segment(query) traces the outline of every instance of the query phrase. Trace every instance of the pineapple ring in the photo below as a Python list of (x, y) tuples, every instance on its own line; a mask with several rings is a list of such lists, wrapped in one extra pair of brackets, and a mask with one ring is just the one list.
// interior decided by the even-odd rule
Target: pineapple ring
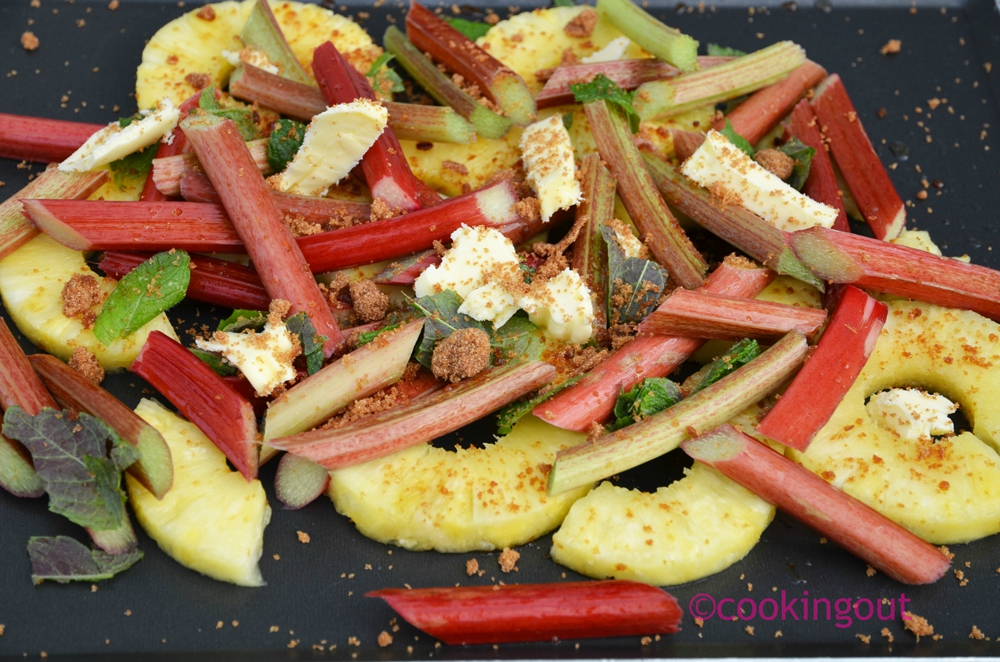
[(546, 465), (550, 467), (558, 450), (581, 443), (587, 435), (558, 429), (530, 415), (518, 422), (511, 433), (485, 448), (447, 450), (423, 444), (371, 462), (331, 472), (329, 494), (338, 512), (350, 518), (362, 534), (379, 542), (394, 544), (413, 551), (434, 550), (442, 552), (488, 551), (527, 543), (558, 526), (574, 502), (586, 494), (589, 486), (554, 496), (547, 495)]
[[(237, 38), (256, 0), (228, 1), (206, 5), (214, 10), (214, 18), (209, 21), (198, 17), (205, 9), (193, 10), (168, 23), (155, 33), (143, 50), (141, 63), (137, 70), (136, 99), (139, 108), (150, 108), (166, 96), (176, 105), (190, 97), (199, 89), (185, 79), (192, 74), (208, 74), (215, 87), (224, 87), (234, 67), (222, 55), (223, 50), (239, 50), (243, 47)], [(364, 30), (352, 20), (315, 5), (287, 1), (271, 3), (276, 18), (296, 57), (310, 75), (313, 50), (329, 39), (357, 69), (366, 70), (381, 52)]]
[[(933, 544), (963, 543), (1000, 532), (1000, 412), (995, 405), (1000, 397), (1000, 325), (974, 313), (915, 302), (897, 301), (889, 303), (888, 319), (868, 363), (827, 424), (819, 432), (805, 453), (789, 452), (791, 457), (813, 472)], [(972, 433), (967, 432), (933, 442), (905, 441), (876, 425), (865, 409), (866, 397), (888, 388), (903, 385), (921, 387), (959, 402), (974, 428)]]

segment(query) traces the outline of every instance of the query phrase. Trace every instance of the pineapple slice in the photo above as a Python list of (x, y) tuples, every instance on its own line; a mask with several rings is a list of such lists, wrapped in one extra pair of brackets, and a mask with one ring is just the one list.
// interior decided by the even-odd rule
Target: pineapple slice
[[(995, 405), (1000, 399), (1000, 325), (974, 313), (915, 302), (891, 301), (887, 322), (864, 369), (827, 424), (817, 434), (805, 453), (788, 452), (804, 466), (929, 542), (936, 544), (965, 543), (1000, 531), (1000, 412)], [(866, 398), (885, 389), (900, 386), (913, 386), (940, 393), (960, 405), (975, 430), (935, 441), (905, 441), (877, 425), (865, 409)]]
[(76, 272), (95, 276), (108, 294), (114, 287), (114, 280), (103, 278), (90, 270), (82, 254), (62, 246), (43, 233), (0, 262), (0, 294), (9, 314), (20, 330), (33, 344), (65, 361), (71, 356), (75, 347), (82, 346), (94, 353), (104, 368), (110, 371), (124, 369), (131, 364), (150, 332), (158, 330), (176, 339), (174, 329), (165, 314), (161, 314), (130, 336), (115, 341), (109, 346), (105, 346), (96, 339), (92, 330), (85, 329), (78, 319), (67, 318), (62, 312), (62, 289)]
[(424, 444), (372, 462), (332, 472), (329, 493), (339, 513), (349, 516), (363, 534), (380, 542), (392, 543), (413, 551), (433, 549), (444, 552), (488, 551), (522, 544), (539, 537), (559, 524), (574, 501), (586, 494), (588, 486), (552, 497), (547, 494), (547, 472), (558, 450), (581, 443), (587, 435), (561, 430), (530, 416), (520, 420), (510, 434), (485, 448), (458, 449), (454, 452)]
[(193, 423), (187, 422), (154, 401), (143, 399), (135, 410), (137, 414), (161, 433), (170, 448), (174, 464), (174, 487), (160, 500), (130, 476), (126, 475), (128, 495), (139, 523), (166, 553), (184, 566), (213, 578), (243, 586), (264, 586), (258, 564), (263, 548), (263, 534), (272, 514), (259, 479), (248, 483), (240, 473), (229, 469), (224, 455)]
[[(207, 74), (215, 87), (225, 87), (233, 67), (222, 54), (223, 50), (242, 50), (238, 36), (256, 0), (228, 1), (206, 5), (214, 10), (214, 18), (206, 21), (204, 8), (193, 10), (168, 23), (155, 33), (144, 49), (141, 63), (137, 71), (136, 100), (139, 108), (150, 108), (165, 96), (177, 105), (193, 95), (203, 85), (195, 86), (186, 79), (193, 74)], [(272, 9), (293, 52), (306, 71), (311, 72), (312, 50), (329, 39), (359, 71), (365, 72), (381, 51), (362, 28), (351, 20), (315, 5), (289, 2), (271, 2)]]
[(513, 127), (504, 138), (495, 140), (480, 139), (470, 144), (432, 143), (421, 143), (405, 140), (399, 141), (412, 171), (415, 176), (436, 190), (450, 197), (482, 187), (492, 175), (501, 170), (515, 168), (521, 157), (519, 142), (522, 130), (518, 127)]

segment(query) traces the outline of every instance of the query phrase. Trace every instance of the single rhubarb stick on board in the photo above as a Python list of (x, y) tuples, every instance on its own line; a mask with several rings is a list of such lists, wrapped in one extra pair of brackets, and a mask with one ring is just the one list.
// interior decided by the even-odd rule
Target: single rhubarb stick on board
[(184, 119), (182, 126), (202, 165), (222, 199), (227, 212), (271, 298), (290, 301), (292, 314), (303, 312), (307, 314), (318, 334), (327, 337), (323, 351), (329, 357), (343, 341), (342, 334), (309, 269), (309, 265), (284, 221), (265, 181), (258, 171), (251, 155), (232, 122), (209, 115)]
[(104, 128), (105, 125), (31, 117), (4, 113), (0, 113), (0, 158), (4, 158), (51, 163), (64, 160), (79, 148), (94, 133)]
[(833, 156), (863, 216), (877, 239), (890, 240), (898, 236), (905, 226), (906, 214), (904, 206), (864, 129), (839, 75), (835, 74), (827, 78), (817, 89), (811, 103)]
[(863, 368), (875, 346), (887, 317), (887, 306), (854, 287), (847, 286), (844, 290), (827, 327), (811, 357), (778, 401), (757, 427), (758, 432), (798, 451), (805, 451), (814, 436), (827, 422)]
[(839, 231), (850, 232), (850, 227), (834, 169), (820, 130), (819, 123), (808, 100), (804, 99), (796, 104), (789, 118), (789, 133), (806, 145), (816, 150), (811, 162), (809, 174), (801, 191), (813, 199), (838, 209), (838, 215), (832, 228)]
[(311, 461), (286, 452), (282, 457), (278, 464), (275, 476), (275, 496), (284, 506), (285, 510), (297, 510), (311, 503), (327, 489), (330, 479), (329, 470)]
[[(645, 378), (668, 376), (704, 344), (702, 339), (661, 336), (639, 336), (615, 351), (577, 383), (559, 393), (533, 410), (534, 415), (555, 426), (573, 431), (586, 431), (593, 422), (603, 422), (611, 415), (620, 389), (628, 390)], [(758, 268), (744, 259), (730, 257), (709, 276), (701, 291), (752, 298), (765, 289), (775, 276), (770, 269)]]
[(607, 287), (607, 248), (601, 232), (602, 225), (611, 221), (614, 215), (616, 180), (609, 170), (602, 164), (600, 154), (593, 153), (585, 156), (579, 170), (583, 198), (576, 208), (576, 223), (582, 224), (573, 246), (571, 267), (578, 272), (591, 293), (596, 327), (607, 327), (605, 294)]
[(534, 97), (524, 81), (520, 76), (421, 4), (411, 0), (410, 8), (406, 16), (406, 29), (409, 40), (417, 48), (454, 73), (461, 75), (469, 83), (477, 85), (484, 95), (501, 109), (502, 113), (516, 124), (525, 126), (536, 120), (536, 107)]
[(451, 645), (464, 645), (545, 641), (666, 634), (678, 631), (682, 612), (676, 601), (670, 594), (652, 586), (625, 580), (602, 581), (408, 589), (385, 589), (368, 593), (366, 597), (382, 598), (409, 623), (422, 631)]
[[(362, 171), (374, 199), (384, 201), (390, 208), (408, 212), (420, 209), (414, 177), (397, 138), (391, 128), (387, 127), (363, 156), (361, 162)], [(331, 105), (349, 103), (361, 97), (375, 102), (375, 96), (367, 80), (353, 68), (331, 42), (327, 41), (314, 50), (312, 68), (325, 99)]]
[[(203, 173), (197, 157), (194, 153), (187, 152), (182, 154), (161, 158), (155, 158), (152, 163), (152, 174), (158, 190), (165, 195), (173, 197), (181, 195), (180, 185), (182, 177), (187, 173)], [(264, 176), (273, 173), (267, 157), (268, 140), (262, 139), (246, 143), (249, 150), (257, 167)]]
[(950, 566), (950, 560), (937, 548), (919, 538), (865, 504), (851, 497), (781, 454), (741, 432), (728, 423), (708, 433), (683, 443), (682, 447), (689, 456), (712, 467), (836, 543), (891, 578), (906, 584), (930, 584), (941, 578)]
[(918, 300), (942, 306), (970, 310), (1000, 322), (1000, 272), (989, 268), (931, 254), (924, 251), (858, 235), (818, 227), (792, 233), (788, 237), (789, 244), (797, 256), (819, 277), (835, 283), (853, 284), (858, 287)]
[(79, 412), (85, 412), (99, 419), (111, 428), (125, 441), (140, 450), (140, 458), (126, 470), (160, 500), (173, 484), (173, 464), (170, 450), (161, 434), (111, 394), (53, 356), (47, 355), (33, 355), (28, 357), (31, 365), (48, 389), (64, 408)]
[(200, 428), (219, 448), (248, 481), (256, 479), (258, 467), (257, 426), (252, 406), (210, 368), (179, 343), (158, 331), (153, 331), (129, 369), (146, 380), (174, 405), (189, 420)]
[(291, 452), (330, 469), (338, 469), (376, 459), (431, 440), (458, 429), (543, 386), (555, 378), (555, 368), (545, 362), (531, 361), (491, 368), (470, 379), (448, 386), (441, 390), (403, 406), (333, 429), (320, 429), (272, 440), (272, 447)]
[(825, 310), (794, 306), (771, 302), (678, 289), (639, 325), (639, 333), (644, 333), (712, 339), (735, 340), (750, 338), (769, 341), (778, 339), (790, 331), (795, 330), (812, 339), (828, 317)]
[(683, 72), (698, 71), (697, 53), (698, 41), (660, 22), (631, 0), (598, 0), (597, 11), (603, 19), (608, 21), (633, 41), (657, 58), (673, 65)]
[(627, 210), (653, 255), (668, 271), (675, 282), (688, 289), (697, 287), (704, 283), (707, 265), (666, 205), (644, 165), (642, 157), (634, 143), (628, 122), (621, 111), (605, 100), (585, 104), (584, 108), (600, 154), (617, 181), (619, 194)]

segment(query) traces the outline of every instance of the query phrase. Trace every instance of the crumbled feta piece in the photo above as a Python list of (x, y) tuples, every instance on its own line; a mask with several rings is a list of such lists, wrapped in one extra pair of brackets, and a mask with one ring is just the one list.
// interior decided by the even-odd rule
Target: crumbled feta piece
[(606, 62), (622, 60), (627, 58), (628, 50), (631, 44), (631, 40), (625, 36), (621, 36), (612, 40), (601, 49), (591, 54), (580, 59), (580, 62), (585, 64)]
[(873, 395), (866, 406), (868, 413), (879, 426), (896, 434), (906, 440), (913, 441), (939, 435), (954, 434), (953, 422), (948, 416), (958, 410), (958, 406), (940, 394), (929, 394), (917, 389), (892, 388)]
[(539, 201), (542, 220), (546, 223), (558, 209), (567, 209), (581, 201), (582, 195), (580, 184), (575, 175), (575, 165), (573, 147), (568, 133), (562, 121), (562, 116), (557, 114), (528, 126), (523, 132), (520, 142), (522, 157), (527, 173), (526, 180), (537, 194)]
[(574, 343), (586, 342), (592, 334), (592, 324), (594, 317), (593, 305), (590, 292), (577, 272), (567, 268), (556, 276), (532, 288), (526, 296), (521, 297), (519, 304), (528, 314), (530, 320), (548, 336)]
[(226, 50), (222, 50), (222, 55), (232, 66), (237, 67), (243, 62), (272, 74), (276, 75), (280, 73), (279, 67), (272, 63), (265, 52), (249, 48), (245, 48), (240, 51)]
[(283, 323), (272, 324), (268, 322), (260, 333), (247, 333), (216, 332), (210, 341), (199, 339), (195, 342), (199, 348), (206, 351), (221, 353), (226, 359), (240, 370), (254, 388), (259, 396), (267, 396), (277, 387), (296, 376), (293, 362), (298, 353), (295, 339)]
[(479, 321), (490, 321), (496, 329), (502, 326), (520, 309), (516, 299), (499, 284), (491, 282), (470, 292), (458, 310), (459, 313), (467, 315)]
[(79, 148), (58, 166), (60, 170), (68, 172), (87, 172), (99, 166), (106, 165), (138, 150), (153, 144), (176, 126), (180, 117), (180, 111), (165, 97), (153, 111), (145, 115), (141, 120), (135, 121), (125, 127), (121, 127), (118, 122), (113, 122), (95, 133)]
[(496, 229), (482, 226), (470, 228), (464, 225), (452, 234), (452, 245), (442, 258), (441, 264), (426, 268), (415, 281), (414, 288), (417, 297), (428, 296), (449, 289), (454, 291), (464, 300), (471, 292), (490, 282), (500, 282), (505, 275), (518, 273), (519, 267), (516, 251), (511, 241)]
[(897, 237), (891, 240), (891, 243), (921, 250), (938, 256), (942, 256), (941, 250), (933, 241), (927, 231), (910, 230), (904, 229)]
[(708, 190), (716, 197), (729, 204), (736, 204), (756, 214), (783, 231), (794, 231), (816, 226), (831, 228), (839, 212), (835, 208), (811, 199), (796, 190), (752, 160), (747, 154), (735, 146), (719, 132), (713, 130), (708, 132), (705, 141), (684, 164), (682, 170), (685, 175)]
[(357, 99), (349, 103), (338, 104), (315, 116), (309, 125), (301, 147), (284, 171), (270, 179), (280, 191), (311, 196), (324, 196), (331, 185), (348, 175), (383, 132), (388, 122), (388, 111), (379, 103), (366, 99)]

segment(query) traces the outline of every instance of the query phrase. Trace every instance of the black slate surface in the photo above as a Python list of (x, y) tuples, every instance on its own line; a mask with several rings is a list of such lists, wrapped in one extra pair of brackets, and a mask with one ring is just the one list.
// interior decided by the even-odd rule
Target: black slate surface
[[(487, 659), (883, 655), (995, 655), (1000, 649), (996, 642), (971, 642), (967, 634), (975, 623), (992, 639), (1000, 638), (1000, 551), (996, 537), (951, 548), (969, 583), (963, 588), (951, 574), (931, 587), (904, 587), (880, 575), (866, 577), (864, 564), (780, 514), (747, 558), (711, 578), (670, 589), (686, 611), (682, 632), (642, 647), (639, 638), (492, 647), (440, 648), (403, 622), (391, 646), (380, 649), (374, 642), (395, 616), (387, 606), (362, 594), (384, 586), (559, 581), (580, 579), (548, 559), (549, 536), (522, 548), (518, 574), (501, 575), (494, 554), (410, 553), (366, 540), (323, 499), (298, 512), (276, 510), (266, 532), (262, 571), (269, 585), (258, 589), (239, 588), (207, 579), (172, 562), (140, 531), (144, 561), (93, 591), (89, 585), (32, 585), (25, 546), (29, 536), (65, 534), (85, 539), (78, 527), (46, 511), (45, 500), (20, 500), (0, 491), (0, 659), (49, 658), (118, 659), (314, 659)], [(844, 3), (822, 1), (751, 7), (742, 2), (721, 2), (713, 6), (673, 5), (659, 11), (666, 21), (701, 40), (751, 50), (784, 38), (803, 44), (811, 58), (842, 76), (875, 145), (902, 197), (912, 201), (909, 226), (929, 230), (947, 255), (969, 254), (975, 262), (999, 268), (996, 215), (1000, 205), (1000, 150), (992, 136), (999, 130), (1000, 20), (991, 2)], [(0, 0), (0, 111), (103, 123), (133, 111), (133, 75), (144, 43), (161, 24), (191, 8), (175, 2), (124, 0), (115, 12), (104, 2), (45, 0), (35, 9), (25, 0)], [(847, 628), (826, 620), (723, 621), (716, 617), (697, 627), (687, 609), (694, 595), (707, 594), (716, 599), (801, 598), (807, 590), (810, 598), (895, 599), (897, 610), (892, 622), (854, 620)], [(622, 483), (652, 489), (679, 476), (683, 461), (676, 453), (622, 477)], [(908, 608), (927, 617), (944, 638), (917, 642), (900, 627), (898, 600), (905, 593)], [(346, 14), (370, 13), (362, 23), (377, 37), (384, 30), (387, 14), (400, 21), (403, 3), (392, 0), (378, 8), (355, 2), (341, 9)], [(0, 160), (0, 199), (15, 193), (40, 166), (24, 169)], [(105, 384), (134, 406), (145, 385), (135, 376), (111, 376)], [(20, 33), (30, 29), (41, 39), (41, 48), (29, 54), (19, 46)], [(943, 182), (923, 203), (915, 199), (922, 177)], [(488, 574), (470, 580), (463, 571), (468, 558), (476, 558)], [(891, 38), (902, 39), (902, 53), (886, 58), (878, 50)], [(490, 439), (491, 423), (461, 432), (464, 438)], [(273, 505), (273, 463), (261, 473)], [(887, 144), (905, 143), (909, 158), (895, 157)], [(191, 321), (196, 311), (183, 307), (174, 316)], [(300, 529), (312, 537), (308, 546), (297, 542)], [(934, 97), (943, 101), (932, 113), (927, 102)], [(895, 643), (878, 635), (887, 626)], [(870, 635), (871, 644), (862, 644), (856, 634)]]

